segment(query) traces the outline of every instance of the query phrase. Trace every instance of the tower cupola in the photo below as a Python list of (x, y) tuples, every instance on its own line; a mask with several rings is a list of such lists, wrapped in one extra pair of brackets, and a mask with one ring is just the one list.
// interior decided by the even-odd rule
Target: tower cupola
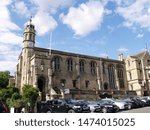
[(34, 25), (32, 23), (32, 17), (29, 22), (27, 24), (24, 31), (23, 38), (24, 47), (34, 47), (35, 43), (35, 31), (36, 33)]

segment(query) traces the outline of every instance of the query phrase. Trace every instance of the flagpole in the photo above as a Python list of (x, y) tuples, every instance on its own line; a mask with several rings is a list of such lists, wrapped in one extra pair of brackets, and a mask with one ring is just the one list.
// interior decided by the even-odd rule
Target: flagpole
[(50, 39), (49, 44), (50, 51), (50, 55), (51, 57), (52, 49), (52, 32), (50, 32), (50, 37), (49, 41)]
[(52, 70), (53, 72), (52, 58), (52, 32), (50, 32), (49, 43), (49, 47), (50, 51), (49, 49), (50, 61), (50, 66), (48, 70), (49, 83), (48, 88), (49, 86), (49, 93), (50, 97), (48, 98), (52, 99), (52, 72), (53, 74)]

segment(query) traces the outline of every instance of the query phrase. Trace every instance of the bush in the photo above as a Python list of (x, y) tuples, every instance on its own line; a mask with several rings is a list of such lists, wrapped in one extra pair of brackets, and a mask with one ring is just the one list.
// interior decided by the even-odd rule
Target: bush
[(30, 104), (31, 110), (32, 113), (34, 110), (35, 104), (39, 95), (39, 91), (36, 87), (35, 89), (32, 85), (24, 85), (23, 89), (22, 90), (22, 94), (24, 101), (28, 104)]

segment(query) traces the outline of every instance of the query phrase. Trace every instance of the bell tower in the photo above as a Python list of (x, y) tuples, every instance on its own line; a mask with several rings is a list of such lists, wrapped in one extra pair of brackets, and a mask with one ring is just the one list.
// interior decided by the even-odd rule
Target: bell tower
[(28, 47), (34, 47), (35, 45), (35, 31), (36, 33), (34, 25), (32, 23), (32, 18), (30, 18), (30, 20), (27, 24), (24, 31), (23, 38), (23, 48)]
[(21, 73), (20, 71), (21, 75), (20, 79), (21, 81), (21, 89), (24, 85), (25, 84), (31, 84), (31, 58), (34, 53), (35, 41), (35, 31), (36, 33), (34, 25), (32, 23), (32, 19), (30, 19), (30, 20), (26, 25), (25, 30), (24, 28), (23, 39), (23, 46), (20, 58), (21, 58)]

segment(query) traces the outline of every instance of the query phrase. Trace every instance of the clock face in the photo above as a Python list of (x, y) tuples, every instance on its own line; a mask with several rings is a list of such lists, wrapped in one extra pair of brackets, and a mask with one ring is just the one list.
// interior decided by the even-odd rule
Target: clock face
[(31, 42), (29, 42), (29, 47), (33, 47), (33, 43)]

